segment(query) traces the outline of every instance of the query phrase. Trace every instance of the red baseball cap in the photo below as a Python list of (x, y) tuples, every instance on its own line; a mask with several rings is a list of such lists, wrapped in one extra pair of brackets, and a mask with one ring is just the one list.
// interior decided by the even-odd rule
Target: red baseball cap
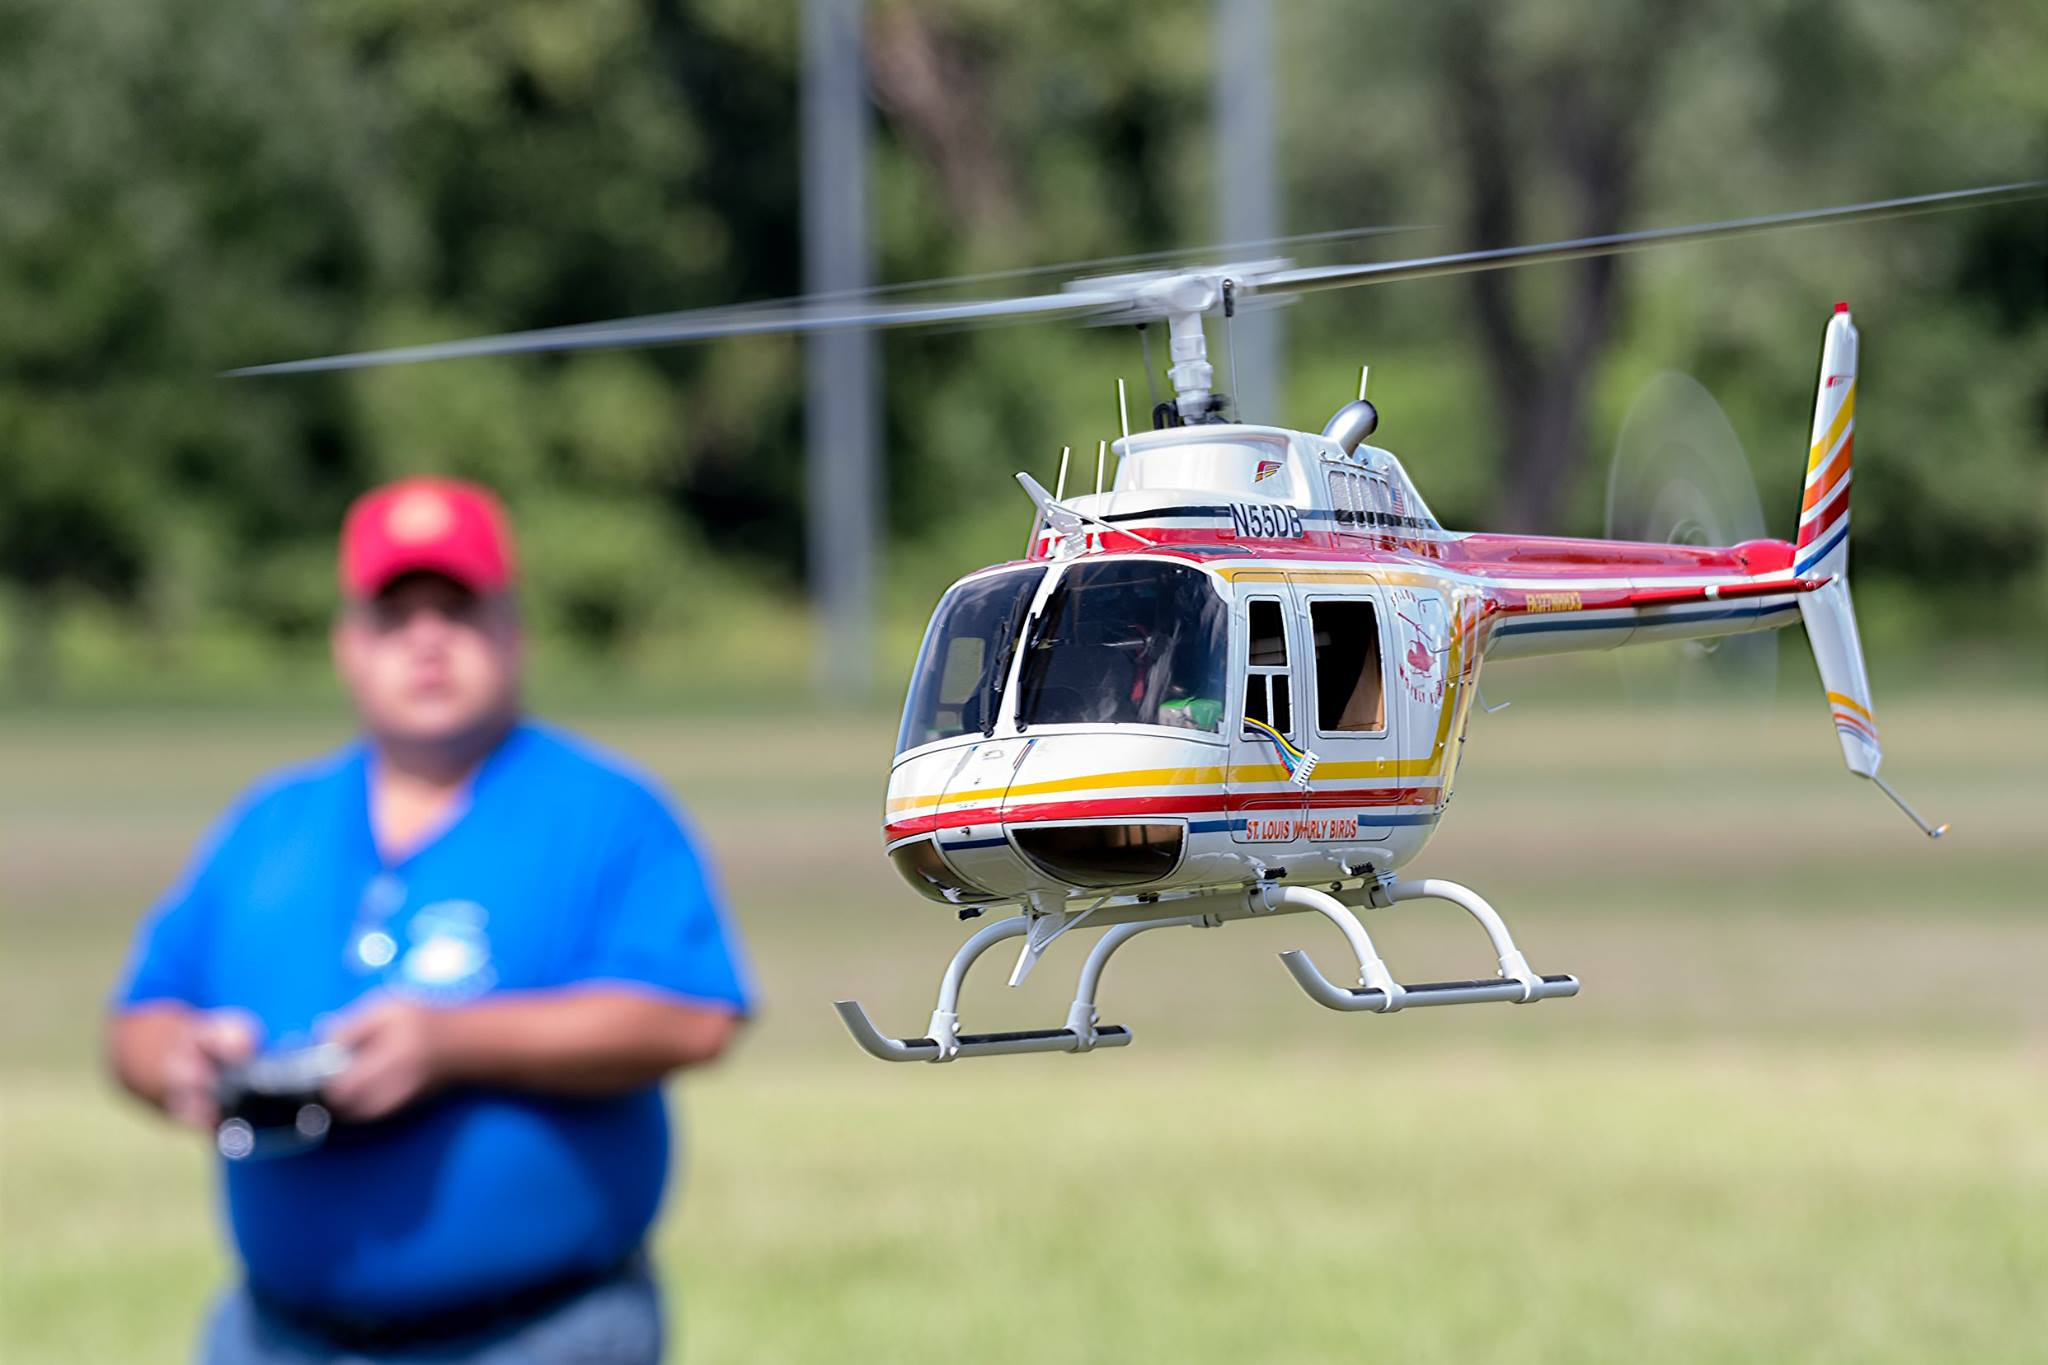
[(477, 484), (436, 477), (412, 477), (381, 486), (361, 495), (349, 508), (342, 527), (339, 561), (340, 585), (345, 597), (368, 600), (406, 572), (431, 572), (444, 575), (480, 595), (491, 595), (509, 588), (517, 576), (512, 536), (502, 505), (492, 492)]

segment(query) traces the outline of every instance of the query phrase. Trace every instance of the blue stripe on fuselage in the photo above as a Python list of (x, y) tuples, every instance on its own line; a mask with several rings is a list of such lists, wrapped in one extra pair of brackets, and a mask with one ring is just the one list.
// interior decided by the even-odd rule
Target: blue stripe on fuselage
[(1594, 620), (1572, 618), (1550, 619), (1535, 617), (1508, 622), (1495, 633), (1500, 636), (1548, 631), (1581, 630), (1633, 630), (1676, 624), (1689, 624), (1708, 621), (1766, 616), (1796, 610), (1796, 603), (1750, 607), (1722, 607), (1689, 609), (1646, 618), (1639, 607), (1636, 617), (1616, 617)]

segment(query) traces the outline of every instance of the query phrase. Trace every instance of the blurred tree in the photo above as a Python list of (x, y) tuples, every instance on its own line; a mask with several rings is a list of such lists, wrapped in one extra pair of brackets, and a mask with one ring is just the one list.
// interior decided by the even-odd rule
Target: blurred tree
[[(531, 615), (544, 631), (614, 656), (651, 630), (696, 630), (719, 600), (800, 582), (799, 348), (785, 339), (560, 360), (504, 360), (232, 385), (212, 375), (254, 360), (783, 295), (798, 288), (794, 11), (744, 0), (455, 0), (427, 7), (386, 0), (0, 0), (0, 562), (17, 685), (49, 677), (49, 640), (74, 602), (111, 601), (164, 661), (216, 624), (279, 641), (317, 634), (329, 607), (331, 538), (345, 500), (372, 479), (427, 467), (486, 478), (503, 489), (532, 545)], [(1634, 384), (1657, 368), (1691, 369), (1718, 392), (1750, 442), (1768, 508), (1791, 513), (1820, 313), (1840, 293), (1857, 300), (1868, 373), (1858, 486), (1858, 576), (1934, 591), (2029, 584), (2022, 609), (2048, 613), (2048, 235), (2031, 207), (1931, 223), (1840, 231), (1310, 299), (1290, 325), (1296, 422), (1313, 427), (1348, 391), (1361, 346), (1373, 361), (1386, 432), (1447, 520), (1589, 530), (1606, 442)], [(1419, 251), (1747, 213), (1980, 182), (2048, 167), (2048, 11), (2025, 0), (1971, 0), (1960, 18), (1893, 0), (1725, 8), (1601, 0), (1593, 10), (1449, 5), (1300, 6), (1278, 15), (1287, 227), (1299, 231), (1405, 221), (1443, 229), (1324, 253)], [(1212, 241), (1207, 11), (1166, 3), (874, 0), (868, 39), (877, 120), (874, 201), (883, 279), (921, 279)], [(1003, 477), (1113, 429), (1112, 377), (1138, 372), (1133, 337), (1048, 327), (889, 338), (885, 351), (889, 512), (902, 611), (921, 611), (951, 572), (1015, 550), (1025, 516)]]
[[(1595, 16), (1576, 10), (1567, 25), (1552, 11), (1462, 3), (1439, 4), (1430, 46), (1441, 113), (1452, 130), (1464, 184), (1463, 237), (1471, 246), (1506, 246), (1549, 238), (1605, 236), (1632, 227), (1641, 200), (1639, 162), (1648, 149), (1648, 111), (1674, 54), (1682, 51), (1687, 5), (1653, 1), (1599, 5)], [(1594, 372), (1614, 332), (1622, 257), (1604, 257), (1558, 269), (1560, 287), (1533, 306), (1511, 272), (1481, 272), (1466, 276), (1498, 422), (1499, 518), (1505, 529), (1552, 531), (1586, 445), (1586, 407)], [(1566, 203), (1556, 214), (1540, 213), (1539, 194), (1561, 191)]]
[(241, 355), (327, 344), (341, 335), (333, 322), (376, 277), (376, 261), (391, 249), (395, 210), (365, 158), (367, 113), (354, 99), (346, 66), (294, 7), (263, 6), (239, 13), (191, 0), (132, 5), (109, 0), (13, 0), (0, 14), (0, 285), (0, 556), (28, 625), (15, 636), (17, 677), (48, 679), (46, 604), (60, 588), (98, 590), (125, 604), (170, 604), (156, 577), (176, 524), (207, 504), (218, 542), (180, 567), (200, 580), (181, 601), (212, 602), (233, 596), (232, 580), (256, 573), (281, 532), (301, 531), (308, 506), (333, 505), (342, 405), (333, 394), (242, 393), (231, 401), (210, 373)]
[[(1304, 308), (1294, 354), (1317, 374), (1324, 347), (1354, 350), (1363, 331), (1386, 335), (1384, 426), (1396, 448), (1416, 452), (1424, 489), (1455, 522), (1596, 531), (1605, 451), (1636, 384), (1660, 368), (1695, 371), (1727, 405), (1748, 442), (1775, 532), (1789, 535), (1821, 320), (1835, 297), (1856, 299), (1866, 352), (1857, 554), (1858, 579), (1912, 580), (1920, 593), (2034, 582), (2033, 610), (2048, 610), (2048, 489), (2042, 477), (2048, 311), (2043, 305), (2044, 212), (2036, 204), (1995, 212), (1808, 233), (1382, 290)], [(1958, 23), (1907, 4), (1774, 4), (1733, 10), (1605, 0), (1591, 10), (1454, 4), (1418, 10), (1313, 8), (1298, 15), (1282, 57), (1302, 71), (1286, 121), (1297, 230), (1396, 220), (1443, 226), (1437, 241), (1393, 238), (1401, 250), (1491, 245), (1846, 202), (2041, 174), (2048, 166), (2048, 88), (2032, 76), (2048, 51), (2048, 17), (2037, 6), (1982, 0)], [(1477, 389), (1492, 398), (1476, 418), (1452, 400)], [(1443, 308), (1455, 290), (1469, 304), (1469, 329)], [(1409, 351), (1436, 361), (1436, 373), (1400, 369)]]

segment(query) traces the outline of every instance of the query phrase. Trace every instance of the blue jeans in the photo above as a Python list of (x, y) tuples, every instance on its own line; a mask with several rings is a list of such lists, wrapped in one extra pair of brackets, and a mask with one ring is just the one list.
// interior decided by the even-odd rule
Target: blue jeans
[(265, 1307), (242, 1285), (224, 1294), (212, 1313), (197, 1359), (203, 1365), (656, 1365), (663, 1356), (663, 1325), (660, 1295), (645, 1258), (639, 1256), (619, 1272), (534, 1317), (488, 1327), (471, 1334), (414, 1348), (364, 1354), (327, 1340)]

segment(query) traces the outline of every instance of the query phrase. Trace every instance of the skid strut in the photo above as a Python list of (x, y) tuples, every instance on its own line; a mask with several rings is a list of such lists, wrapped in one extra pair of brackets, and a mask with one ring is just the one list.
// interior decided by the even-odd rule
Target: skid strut
[(1577, 995), (1577, 978), (1567, 975), (1541, 976), (1532, 971), (1497, 912), (1481, 897), (1461, 884), (1437, 879), (1385, 883), (1375, 899), (1390, 904), (1403, 900), (1445, 900), (1466, 909), (1486, 930), (1500, 965), (1497, 979), (1403, 984), (1395, 981), (1356, 914), (1331, 894), (1306, 887), (1263, 886), (1250, 893), (1256, 905), (1267, 910), (1302, 909), (1324, 914), (1343, 932), (1359, 964), (1359, 985), (1355, 988), (1340, 987), (1323, 976), (1303, 950), (1280, 953), (1281, 961), (1304, 991), (1318, 1003), (1335, 1010), (1391, 1013), (1405, 1008), (1502, 1001), (1516, 1004)]
[[(1294, 912), (1320, 913), (1343, 933), (1358, 965), (1358, 986), (1342, 987), (1325, 978), (1304, 951), (1281, 953), (1282, 962), (1310, 998), (1334, 1010), (1391, 1013), (1407, 1008), (1497, 1001), (1519, 1003), (1577, 995), (1580, 983), (1573, 977), (1534, 974), (1498, 914), (1482, 897), (1455, 882), (1428, 879), (1367, 884), (1369, 903), (1382, 908), (1404, 900), (1444, 900), (1464, 908), (1486, 930), (1499, 964), (1494, 979), (1406, 984), (1396, 981), (1354, 910), (1329, 892), (1308, 887), (1263, 884), (1245, 892), (1220, 893), (1191, 902), (1200, 912), (1125, 921), (1107, 928), (1085, 960), (1064, 1027), (987, 1033), (960, 1032), (960, 997), (968, 970), (992, 945), (1031, 934), (1032, 918), (1024, 913), (993, 923), (968, 938), (947, 966), (925, 1037), (898, 1038), (883, 1034), (858, 1002), (841, 999), (834, 1007), (858, 1045), (873, 1057), (892, 1062), (945, 1062), (964, 1057), (1043, 1052), (1077, 1053), (1129, 1044), (1132, 1034), (1126, 1027), (1100, 1024), (1095, 1001), (1108, 960), (1126, 941), (1149, 930), (1179, 926), (1209, 927), (1231, 920)], [(1093, 907), (1063, 924), (1062, 931), (1095, 912)]]
[(1130, 1029), (1115, 1025), (1099, 1025), (1094, 998), (1108, 959), (1122, 944), (1138, 934), (1155, 928), (1210, 925), (1216, 921), (1203, 915), (1189, 915), (1116, 925), (1105, 932), (1085, 961), (1064, 1028), (972, 1034), (959, 1033), (959, 996), (967, 970), (991, 945), (1028, 934), (1029, 918), (1020, 914), (987, 926), (964, 943), (947, 968), (925, 1038), (897, 1039), (880, 1033), (858, 1001), (835, 1001), (836, 1010), (858, 1044), (876, 1059), (898, 1062), (945, 1062), (961, 1057), (1039, 1052), (1085, 1052), (1101, 1047), (1126, 1046), (1131, 1040)]

